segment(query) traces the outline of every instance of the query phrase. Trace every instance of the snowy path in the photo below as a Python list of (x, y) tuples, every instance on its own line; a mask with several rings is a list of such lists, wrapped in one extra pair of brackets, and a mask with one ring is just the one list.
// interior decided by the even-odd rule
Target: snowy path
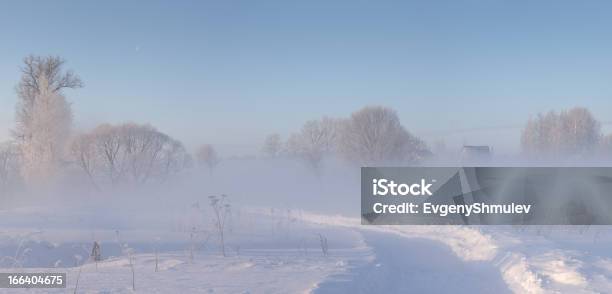
[[(609, 249), (612, 239), (612, 227), (607, 226), (583, 227), (520, 227), (418, 226), (362, 226), (358, 219), (339, 216), (327, 216), (308, 214), (305, 218), (314, 223), (347, 227), (363, 233), (366, 244), (372, 248), (377, 260), (368, 266), (353, 268), (346, 276), (335, 276), (320, 284), (320, 293), (341, 292), (369, 292), (404, 293), (406, 289), (422, 292), (446, 292), (450, 289), (455, 293), (490, 293), (492, 288), (495, 292), (534, 293), (612, 293), (612, 253)], [(379, 280), (387, 281), (388, 285), (380, 285)]]
[(510, 293), (499, 272), (494, 266), (487, 262), (477, 261), (468, 262), (461, 260), (446, 246), (439, 242), (422, 239), (413, 239), (385, 233), (364, 232), (365, 241), (373, 250), (376, 255), (376, 260), (369, 264), (355, 268), (348, 273), (332, 277), (326, 282), (321, 284), (315, 293), (447, 293), (451, 290), (455, 293)]
[[(405, 272), (417, 272), (428, 269), (436, 268), (420, 277), (411, 280), (411, 289), (422, 289), (434, 292), (447, 292), (451, 288), (456, 293), (472, 293), (491, 292), (483, 290), (494, 286), (494, 291), (510, 291), (516, 293), (546, 293), (539, 275), (531, 268), (524, 254), (506, 250), (508, 240), (498, 240), (493, 236), (473, 227), (457, 226), (362, 226), (358, 219), (339, 216), (328, 216), (307, 214), (306, 219), (313, 223), (348, 227), (366, 234), (366, 243), (373, 247), (374, 253), (381, 262), (372, 263), (370, 266), (353, 272), (367, 272), (376, 273), (372, 268), (379, 264), (392, 269), (392, 274), (382, 279), (388, 282), (398, 278), (406, 280)], [(387, 293), (404, 293), (402, 284), (395, 284)], [(416, 268), (412, 271), (408, 271), (406, 264)], [(322, 292), (332, 288), (322, 288), (327, 283), (321, 283)], [(436, 279), (424, 278), (437, 273)], [(445, 278), (449, 281), (445, 284), (440, 281)], [(373, 238), (371, 234), (376, 234), (380, 237)], [(354, 286), (347, 285), (343, 286), (349, 289)], [(413, 256), (412, 260), (403, 256)], [(429, 289), (441, 285), (441, 288)], [(438, 283), (432, 286), (427, 283)], [(427, 258), (433, 258), (429, 263)], [(365, 279), (365, 273), (360, 279)], [(500, 283), (500, 277), (504, 283)], [(373, 283), (363, 283), (369, 285)]]
[[(74, 290), (78, 268), (73, 266), (78, 257), (87, 256), (93, 234), (102, 243), (104, 260), (97, 268), (89, 263), (84, 266), (79, 284), (79, 293), (130, 293), (132, 274), (123, 248), (134, 252), (136, 285), (140, 293), (172, 293), (178, 289), (185, 293), (343, 293), (492, 293), (612, 293), (612, 227), (561, 227), (391, 226), (363, 226), (356, 218), (265, 208), (261, 209), (244, 209), (235, 215), (234, 229), (228, 235), (228, 249), (232, 256), (220, 258), (215, 240), (209, 241), (204, 234), (194, 241), (201, 245), (194, 261), (190, 261), (188, 249), (191, 245), (190, 235), (179, 226), (162, 226), (175, 223), (167, 217), (150, 227), (139, 225), (121, 228), (121, 243), (117, 239), (118, 233), (110, 226), (99, 225), (94, 230), (79, 223), (77, 216), (65, 214), (58, 218), (46, 217), (52, 214), (45, 210), (32, 215), (12, 211), (0, 216), (13, 222), (0, 225), (0, 256), (15, 256), (19, 244), (24, 241), (20, 259), (25, 268), (12, 269), (6, 260), (2, 271), (67, 272), (68, 290)], [(329, 240), (330, 253), (327, 258), (321, 254), (320, 235)], [(154, 272), (154, 248), (159, 248), (160, 271)], [(50, 293), (48, 289), (22, 290), (21, 293)], [(0, 293), (15, 293), (1, 288)], [(54, 293), (66, 293), (65, 288)]]

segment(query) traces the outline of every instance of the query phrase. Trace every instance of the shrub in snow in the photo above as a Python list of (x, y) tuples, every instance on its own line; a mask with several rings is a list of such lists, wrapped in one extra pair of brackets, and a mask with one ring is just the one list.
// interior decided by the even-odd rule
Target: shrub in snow
[(210, 204), (213, 211), (213, 217), (214, 215), (213, 223), (218, 235), (220, 244), (221, 252), (224, 257), (226, 256), (225, 245), (225, 228), (226, 222), (231, 215), (230, 205), (227, 201), (227, 195), (223, 194), (220, 197), (216, 196), (209, 196)]

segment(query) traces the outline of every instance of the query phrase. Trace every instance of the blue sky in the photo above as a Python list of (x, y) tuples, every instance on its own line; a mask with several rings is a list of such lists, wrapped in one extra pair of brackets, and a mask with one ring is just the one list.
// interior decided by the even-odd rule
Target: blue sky
[(601, 121), (612, 121), (612, 4), (608, 1), (478, 1), (5, 1), (0, 4), (0, 137), (5, 139), (12, 124), (15, 100), (14, 85), (18, 82), (20, 61), (28, 54), (61, 55), (82, 78), (87, 87), (65, 93), (73, 103), (77, 128), (88, 128), (102, 122), (147, 122), (184, 141), (190, 148), (201, 143), (211, 143), (237, 151), (255, 148), (267, 133), (278, 132), (284, 135), (299, 128), (304, 121), (325, 115), (344, 116), (365, 105), (380, 104), (395, 108), (408, 129), (431, 140), (442, 138), (452, 142), (487, 143), (510, 150), (518, 145), (518, 130), (478, 131), (449, 135), (453, 130), (521, 125), (534, 113), (578, 105), (588, 107)]

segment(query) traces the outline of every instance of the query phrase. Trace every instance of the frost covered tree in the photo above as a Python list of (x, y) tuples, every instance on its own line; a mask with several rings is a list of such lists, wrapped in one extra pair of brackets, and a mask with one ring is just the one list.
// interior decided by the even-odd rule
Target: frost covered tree
[(601, 125), (586, 108), (577, 107), (571, 109), (568, 111), (561, 112), (560, 119), (562, 126), (563, 133), (564, 151), (571, 153), (583, 153), (592, 151), (598, 144), (601, 137)]
[(264, 143), (262, 148), (262, 152), (265, 157), (272, 158), (276, 158), (281, 152), (282, 148), (282, 144), (280, 135), (275, 133), (270, 135), (265, 138)]
[(21, 157), (21, 171), (24, 178), (29, 182), (48, 179), (55, 174), (63, 159), (65, 149), (70, 133), (72, 118), (71, 108), (62, 92), (67, 88), (77, 88), (82, 87), (81, 79), (71, 71), (63, 71), (65, 61), (61, 58), (52, 56), (46, 57), (30, 56), (24, 59), (24, 65), (22, 69), (22, 77), (16, 88), (18, 96), (16, 115), (16, 127), (13, 134), (17, 142)]
[(220, 161), (220, 159), (216, 151), (212, 145), (208, 144), (205, 144), (198, 148), (196, 155), (197, 160), (200, 166), (206, 167), (209, 171), (212, 176), (212, 174), (214, 169)]
[(600, 128), (600, 124), (586, 108), (577, 107), (569, 110), (558, 113), (552, 111), (545, 114), (538, 114), (535, 118), (531, 118), (522, 132), (521, 141), (522, 148), (525, 153), (532, 156), (545, 157), (559, 155), (585, 155), (594, 150), (598, 145), (601, 137)]
[(340, 154), (350, 161), (361, 165), (402, 162), (411, 162), (419, 160), (430, 154), (430, 152), (423, 141), (409, 133), (401, 124), (396, 112), (389, 108), (378, 106), (368, 106), (354, 113), (342, 123), (339, 134), (338, 146)]
[(289, 155), (299, 157), (309, 164), (315, 171), (319, 170), (322, 161), (326, 155), (332, 153), (334, 149), (337, 136), (337, 129), (338, 121), (325, 117), (323, 119), (307, 121), (298, 133), (295, 133), (290, 136), (287, 142), (287, 152)]
[(142, 125), (130, 123), (115, 126), (106, 124), (97, 127), (89, 133), (79, 135), (74, 138), (70, 149), (73, 161), (78, 165), (97, 187), (100, 180), (115, 185), (124, 183), (129, 184), (143, 184), (152, 180), (163, 181), (187, 167), (190, 161), (190, 157), (181, 143), (149, 125)]

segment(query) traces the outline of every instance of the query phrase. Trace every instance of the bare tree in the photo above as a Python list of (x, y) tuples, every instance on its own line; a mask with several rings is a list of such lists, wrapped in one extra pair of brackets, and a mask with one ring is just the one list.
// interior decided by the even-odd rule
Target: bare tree
[(71, 152), (73, 159), (97, 186), (98, 180), (107, 179), (112, 186), (121, 183), (131, 183), (142, 184), (154, 179), (160, 181), (164, 181), (172, 175), (179, 172), (185, 168), (190, 160), (190, 157), (181, 143), (160, 132), (150, 125), (141, 125), (130, 123), (116, 126), (102, 125), (96, 128), (90, 133), (77, 136), (72, 143)]
[(576, 107), (567, 111), (563, 111), (560, 115), (561, 127), (563, 131), (564, 151), (568, 153), (579, 154), (583, 154), (587, 152), (591, 152), (598, 144), (601, 137), (601, 128), (599, 123), (586, 108)]
[(22, 77), (16, 88), (18, 96), (16, 116), (16, 127), (13, 134), (19, 146), (22, 157), (22, 172), (27, 181), (48, 179), (59, 165), (69, 136), (72, 119), (71, 109), (62, 92), (66, 88), (77, 88), (82, 87), (82, 83), (78, 76), (69, 71), (63, 71), (63, 66), (65, 62), (62, 58), (52, 56), (46, 57), (30, 56), (24, 59), (24, 67), (22, 67)]
[(201, 146), (198, 150), (196, 154), (197, 160), (200, 165), (208, 168), (211, 175), (214, 169), (220, 161), (220, 159), (216, 151), (212, 145), (206, 144)]
[(588, 154), (598, 146), (601, 137), (600, 130), (600, 124), (591, 114), (588, 110), (584, 108), (576, 107), (558, 114), (552, 111), (545, 114), (538, 114), (535, 118), (531, 118), (522, 132), (521, 143), (523, 151), (531, 156), (544, 157), (563, 155), (574, 155), (579, 156)]
[(102, 157), (101, 168), (108, 177), (110, 181), (113, 185), (121, 178), (124, 170), (122, 162), (123, 157), (121, 155), (123, 142), (121, 134), (120, 127), (115, 127), (111, 125), (105, 124), (97, 127), (92, 131), (92, 135), (94, 138), (96, 151)]
[(190, 168), (192, 164), (192, 158), (183, 145), (180, 141), (169, 138), (168, 137), (168, 141), (164, 144), (161, 152), (159, 170), (158, 177), (162, 179), (166, 179), (170, 177), (170, 175), (179, 173), (186, 168)]
[(339, 146), (340, 152), (347, 160), (363, 165), (396, 162), (410, 162), (419, 160), (430, 154), (424, 142), (411, 134), (402, 126), (396, 113), (393, 109), (377, 106), (368, 106), (352, 114), (342, 125), (339, 138)]
[(282, 144), (280, 135), (275, 133), (268, 136), (267, 136), (265, 140), (262, 148), (262, 152), (266, 157), (271, 158), (276, 158), (280, 153), (282, 148)]
[(158, 131), (153, 127), (149, 125), (140, 125), (129, 123), (131, 124), (125, 124), (120, 127), (120, 134), (122, 141), (123, 158), (126, 164), (125, 173), (133, 182), (140, 183), (146, 182), (152, 177), (156, 176), (165, 171), (165, 160), (162, 159), (164, 148), (167, 144), (173, 144), (174, 142), (169, 136)]
[(342, 120), (337, 119), (324, 116), (318, 123), (318, 127), (322, 135), (322, 144), (323, 150), (327, 153), (332, 153), (337, 151), (338, 139), (339, 129), (342, 123)]
[(531, 154), (536, 154), (544, 152), (548, 153), (551, 152), (558, 152), (552, 149), (557, 148), (560, 143), (560, 138), (559, 117), (556, 113), (552, 111), (546, 114), (539, 114), (534, 118), (529, 119), (526, 126), (522, 132), (521, 143), (524, 152)]
[(337, 132), (337, 121), (326, 117), (322, 118), (324, 119), (307, 121), (299, 132), (291, 135), (287, 143), (287, 151), (290, 155), (299, 157), (306, 161), (317, 173), (325, 155), (332, 153), (334, 149)]
[(96, 175), (101, 169), (102, 156), (97, 148), (94, 134), (82, 134), (74, 137), (70, 147), (70, 154), (76, 163), (85, 173), (95, 188), (100, 189), (96, 181)]

